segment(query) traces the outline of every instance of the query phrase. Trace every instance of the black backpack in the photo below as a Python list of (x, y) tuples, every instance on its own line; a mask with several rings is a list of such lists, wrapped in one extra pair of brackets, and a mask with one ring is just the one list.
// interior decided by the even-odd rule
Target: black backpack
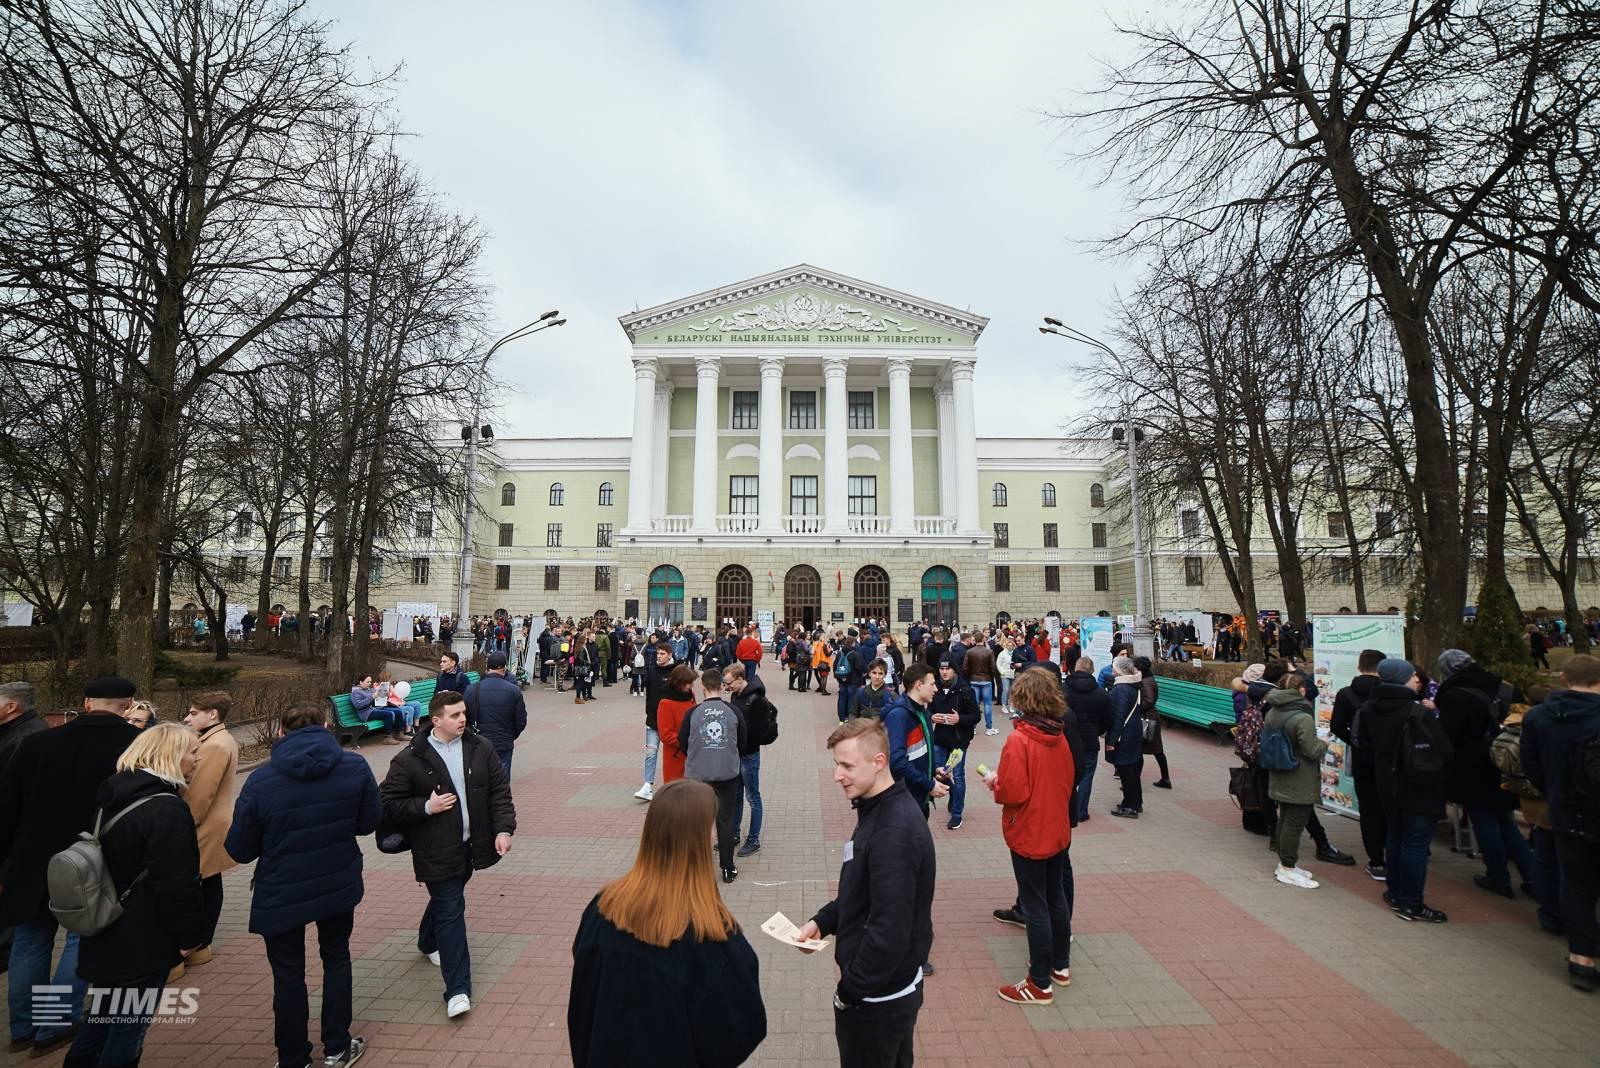
[(1569, 825), (1571, 832), (1591, 843), (1600, 844), (1600, 732), (1592, 733), (1572, 747), (1568, 753), (1568, 793)]
[(1414, 702), (1399, 733), (1399, 750), (1396, 756), (1396, 768), (1404, 782), (1413, 786), (1441, 786), (1445, 779), (1445, 771), (1450, 755), (1450, 747), (1436, 716), (1419, 703)]

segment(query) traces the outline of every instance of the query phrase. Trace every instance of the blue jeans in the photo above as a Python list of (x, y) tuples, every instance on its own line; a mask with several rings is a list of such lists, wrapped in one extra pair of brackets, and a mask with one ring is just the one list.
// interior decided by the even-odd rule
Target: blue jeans
[(1535, 862), (1532, 851), (1516, 827), (1511, 810), (1485, 807), (1468, 809), (1467, 814), (1472, 826), (1484, 863), (1487, 880), (1499, 886), (1511, 886), (1509, 866), (1514, 863), (1524, 881), (1533, 882)]
[(760, 776), (761, 756), (759, 750), (753, 754), (741, 757), (741, 777), (737, 790), (733, 824), (735, 837), (740, 837), (740, 829), (742, 825), (746, 795), (749, 799), (750, 819), (748, 834), (743, 835), (742, 841), (759, 843), (761, 836), (763, 809), (760, 787)]
[(1439, 817), (1401, 810), (1390, 820), (1386, 854), (1387, 891), (1395, 904), (1413, 909), (1422, 907), (1429, 849)]
[(1076, 817), (1079, 823), (1089, 818), (1089, 808), (1092, 783), (1100, 756), (1098, 748), (1091, 753), (1084, 753), (1085, 766), (1082, 778), (1076, 788), (1073, 801)]
[(643, 774), (645, 785), (653, 784), (655, 779), (660, 745), (660, 738), (657, 729), (647, 727), (645, 729), (645, 754)]
[(514, 750), (513, 746), (508, 746), (503, 749), (496, 747), (495, 752), (501, 763), (505, 776), (509, 780), (511, 773), (512, 761)]
[(407, 702), (398, 706), (391, 706), (391, 710), (397, 712), (401, 715), (404, 726), (410, 728), (414, 726), (418, 719), (422, 717), (424, 713), (423, 705), (416, 702)]
[[(141, 1055), (145, 1037), (152, 1018), (160, 1003), (169, 968), (164, 968), (127, 987), (108, 990), (92, 1004), (68, 1053), (68, 1062), (116, 1066), (137, 1064)], [(132, 1011), (126, 1010), (124, 1001), (134, 989), (141, 993), (134, 998)], [(110, 1000), (114, 995), (120, 1002), (114, 1006)]]
[[(952, 782), (948, 797), (949, 815), (951, 819), (959, 818), (964, 811), (965, 777), (964, 773), (967, 762), (965, 758), (952, 771)], [(944, 766), (953, 750), (937, 745), (933, 745), (935, 768)]]
[[(305, 925), (264, 937), (265, 949), (273, 977), (274, 1039), (280, 1066), (309, 1065), (313, 1048), (307, 1037), (309, 1006), (305, 972)], [(353, 910), (316, 920), (318, 946), (323, 968), (321, 1030), (324, 1052), (329, 1058), (344, 1054), (351, 1045), (350, 1027), (353, 1009), (353, 980), (349, 941), (353, 926)]]
[(986, 730), (992, 728), (993, 692), (994, 687), (992, 681), (984, 682), (975, 681), (970, 684), (975, 697), (983, 712), (984, 726)]
[(471, 995), (471, 965), (467, 939), (464, 890), (472, 874), (470, 843), (464, 842), (462, 846), (465, 869), (461, 876), (425, 883), (430, 899), (419, 926), (417, 949), (424, 953), (439, 952), (445, 988), (444, 1001), (458, 994)]
[[(58, 925), (53, 918), (40, 923), (19, 924), (15, 927), (8, 965), (10, 1038), (20, 1040), (32, 1035), (36, 1041), (46, 1041), (59, 1035), (78, 1021), (87, 986), (76, 974), (79, 949), (79, 935), (69, 933), (52, 981), (50, 967)], [(32, 1013), (33, 987), (71, 987), (69, 992), (58, 992), (54, 995), (60, 1000), (61, 1012), (36, 1025)]]
[(837, 693), (837, 714), (840, 722), (844, 722), (848, 717), (850, 705), (854, 695), (860, 687), (850, 685), (841, 680), (836, 680), (838, 684)]
[(1009, 696), (1013, 681), (1012, 678), (1003, 677), (999, 679), (999, 695), (998, 700), (1000, 705), (1005, 709), (1009, 709)]

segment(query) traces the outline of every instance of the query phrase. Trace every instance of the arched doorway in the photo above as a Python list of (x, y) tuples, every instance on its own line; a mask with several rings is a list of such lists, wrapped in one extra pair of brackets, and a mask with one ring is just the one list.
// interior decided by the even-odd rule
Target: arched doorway
[(754, 619), (753, 602), (753, 580), (750, 572), (741, 565), (729, 565), (720, 571), (716, 580), (716, 611), (714, 621), (719, 628), (730, 621), (734, 626), (742, 627)]
[(866, 565), (859, 569), (854, 575), (854, 617), (858, 620), (873, 619), (890, 620), (890, 589), (888, 576), (885, 570), (875, 565)]
[(935, 566), (925, 571), (922, 580), (922, 615), (928, 624), (949, 627), (957, 624), (959, 616), (958, 585), (954, 572), (946, 566)]
[(610, 618), (608, 610), (602, 608), (595, 610), (592, 616), (592, 621), (597, 629), (608, 629)]
[(672, 565), (661, 565), (654, 569), (649, 575), (647, 610), (648, 622), (653, 625), (677, 625), (683, 622), (683, 601), (684, 589), (682, 572)]
[(818, 572), (808, 565), (796, 565), (787, 572), (785, 578), (785, 603), (783, 619), (791, 624), (799, 620), (807, 630), (814, 628), (821, 621), (821, 582)]

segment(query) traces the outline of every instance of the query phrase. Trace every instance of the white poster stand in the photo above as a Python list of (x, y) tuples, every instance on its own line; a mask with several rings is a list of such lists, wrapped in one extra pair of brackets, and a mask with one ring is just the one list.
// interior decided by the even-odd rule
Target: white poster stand
[(1336, 614), (1312, 617), (1314, 683), (1317, 688), (1316, 718), (1318, 735), (1329, 743), (1321, 769), (1321, 804), (1334, 812), (1353, 817), (1359, 815), (1345, 742), (1331, 736), (1331, 716), (1336, 693), (1357, 675), (1360, 652), (1366, 649), (1376, 649), (1393, 658), (1403, 658), (1405, 654), (1404, 618), (1398, 615), (1369, 615)]
[(1060, 644), (1061, 622), (1059, 617), (1055, 615), (1050, 615), (1045, 618), (1046, 629), (1050, 647), (1049, 662), (1060, 663)]
[(34, 606), (29, 603), (8, 603), (3, 606), (3, 620), (0, 625), (12, 627), (24, 627), (31, 626), (33, 622)]

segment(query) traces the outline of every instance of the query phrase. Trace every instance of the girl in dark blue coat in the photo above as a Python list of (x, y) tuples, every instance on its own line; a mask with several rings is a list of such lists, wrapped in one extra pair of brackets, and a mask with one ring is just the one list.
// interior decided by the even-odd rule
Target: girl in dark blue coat
[(1123, 818), (1137, 818), (1142, 809), (1142, 719), (1138, 711), (1141, 695), (1142, 676), (1132, 660), (1125, 656), (1119, 656), (1112, 662), (1113, 676), (1110, 690), (1111, 726), (1106, 735), (1105, 754), (1107, 762), (1113, 766), (1122, 786), (1123, 802), (1110, 814)]

